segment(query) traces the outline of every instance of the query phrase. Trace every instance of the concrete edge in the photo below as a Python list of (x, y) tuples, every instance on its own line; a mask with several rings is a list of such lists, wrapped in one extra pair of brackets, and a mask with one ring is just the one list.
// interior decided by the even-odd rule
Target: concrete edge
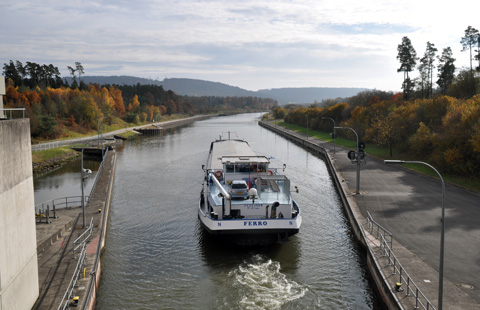
[(46, 250), (56, 241), (62, 237), (65, 233), (67, 231), (73, 227), (73, 223), (75, 222), (76, 217), (73, 217), (71, 220), (64, 225), (59, 228), (56, 232), (39, 244), (37, 246), (37, 254), (40, 254)]
[(106, 193), (106, 197), (105, 204), (103, 210), (104, 213), (102, 218), (100, 235), (101, 237), (99, 241), (99, 252), (96, 259), (98, 260), (97, 268), (92, 272), (94, 276), (90, 278), (88, 288), (94, 287), (93, 292), (90, 288), (85, 299), (84, 305), (82, 309), (86, 309), (93, 310), (95, 306), (96, 296), (101, 275), (101, 255), (104, 249), (107, 230), (107, 226), (108, 218), (112, 197), (113, 185), (116, 167), (116, 163), (117, 159), (115, 151), (112, 161), (112, 166), (109, 181), (108, 190)]

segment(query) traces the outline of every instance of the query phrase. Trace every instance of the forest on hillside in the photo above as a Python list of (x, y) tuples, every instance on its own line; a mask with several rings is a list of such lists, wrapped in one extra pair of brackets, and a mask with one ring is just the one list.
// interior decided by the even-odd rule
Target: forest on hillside
[[(169, 90), (164, 90), (162, 86), (152, 85), (111, 85), (85, 84), (81, 79), (84, 69), (80, 63), (76, 63), (75, 68), (69, 67), (73, 77), (73, 81), (70, 85), (61, 79), (58, 68), (52, 65), (41, 65), (29, 62), (25, 65), (18, 61), (4, 64), (4, 75), (6, 79), (6, 95), (3, 101), (7, 108), (25, 108), (25, 116), (30, 119), (31, 133), (35, 140), (55, 139), (69, 136), (76, 133), (83, 134), (93, 130), (98, 130), (101, 122), (108, 124), (123, 122), (133, 124), (157, 121), (165, 116), (178, 115), (190, 116), (200, 114), (223, 113), (233, 113), (267, 111), (278, 104), (275, 100), (255, 97), (196, 97), (180, 96)], [(80, 83), (77, 83), (76, 74)]]

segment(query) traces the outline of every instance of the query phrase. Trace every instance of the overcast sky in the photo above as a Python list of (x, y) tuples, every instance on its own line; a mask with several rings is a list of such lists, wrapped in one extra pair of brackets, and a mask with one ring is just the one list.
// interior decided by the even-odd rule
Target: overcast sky
[(29, 61), (57, 66), (64, 77), (68, 76), (67, 66), (74, 66), (75, 61), (81, 62), (87, 75), (128, 75), (161, 80), (165, 78), (191, 78), (220, 82), (250, 90), (286, 87), (362, 87), (396, 91), (401, 89), (403, 74), (398, 72), (397, 47), (403, 36), (409, 36), (420, 58), (424, 54), (427, 41), (434, 43), (439, 53), (448, 46), (452, 48), (457, 67), (469, 66), (469, 54), (461, 51), (460, 41), (468, 25), (480, 30), (480, 1), (462, 0), (448, 1), (402, 0), (385, 1), (379, 0), (307, 0), (273, 1), (251, 0), (208, 1), (198, 0), (41, 0), (0, 0), (0, 59), (1, 67), (10, 60)]

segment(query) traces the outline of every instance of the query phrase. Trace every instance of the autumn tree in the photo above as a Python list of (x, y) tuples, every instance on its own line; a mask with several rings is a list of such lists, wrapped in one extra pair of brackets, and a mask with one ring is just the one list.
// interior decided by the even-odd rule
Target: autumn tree
[(405, 36), (402, 39), (402, 43), (398, 45), (397, 49), (398, 53), (397, 58), (401, 64), (399, 69), (397, 69), (397, 72), (404, 72), (404, 79), (402, 87), (404, 96), (404, 99), (408, 100), (412, 91), (413, 87), (413, 83), (410, 79), (408, 73), (414, 70), (416, 64), (417, 58), (415, 49), (413, 47), (409, 38)]
[(451, 48), (447, 47), (448, 48), (444, 48), (441, 56), (437, 56), (439, 61), (438, 70), (438, 78), (437, 83), (441, 89), (442, 94), (446, 94), (449, 86), (451, 85), (455, 76), (455, 64), (454, 66), (455, 59), (452, 57), (453, 55)]
[(138, 111), (140, 104), (138, 97), (138, 95), (135, 95), (131, 102), (129, 103), (127, 111), (129, 112), (133, 112), (134, 113)]
[(393, 155), (393, 149), (395, 146), (398, 139), (399, 139), (398, 132), (400, 129), (397, 119), (393, 113), (389, 113), (389, 114), (385, 116), (380, 114), (375, 115), (375, 116), (372, 120), (371, 126), (369, 130), (373, 131), (372, 139), (377, 145), (388, 147), (390, 156), (391, 158)]

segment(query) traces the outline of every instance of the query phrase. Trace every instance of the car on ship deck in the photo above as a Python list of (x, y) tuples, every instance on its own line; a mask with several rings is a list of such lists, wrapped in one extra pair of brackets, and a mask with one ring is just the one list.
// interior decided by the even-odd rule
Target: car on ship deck
[(248, 186), (246, 182), (242, 180), (233, 180), (231, 184), (230, 194), (232, 198), (239, 198), (246, 199), (248, 196)]

